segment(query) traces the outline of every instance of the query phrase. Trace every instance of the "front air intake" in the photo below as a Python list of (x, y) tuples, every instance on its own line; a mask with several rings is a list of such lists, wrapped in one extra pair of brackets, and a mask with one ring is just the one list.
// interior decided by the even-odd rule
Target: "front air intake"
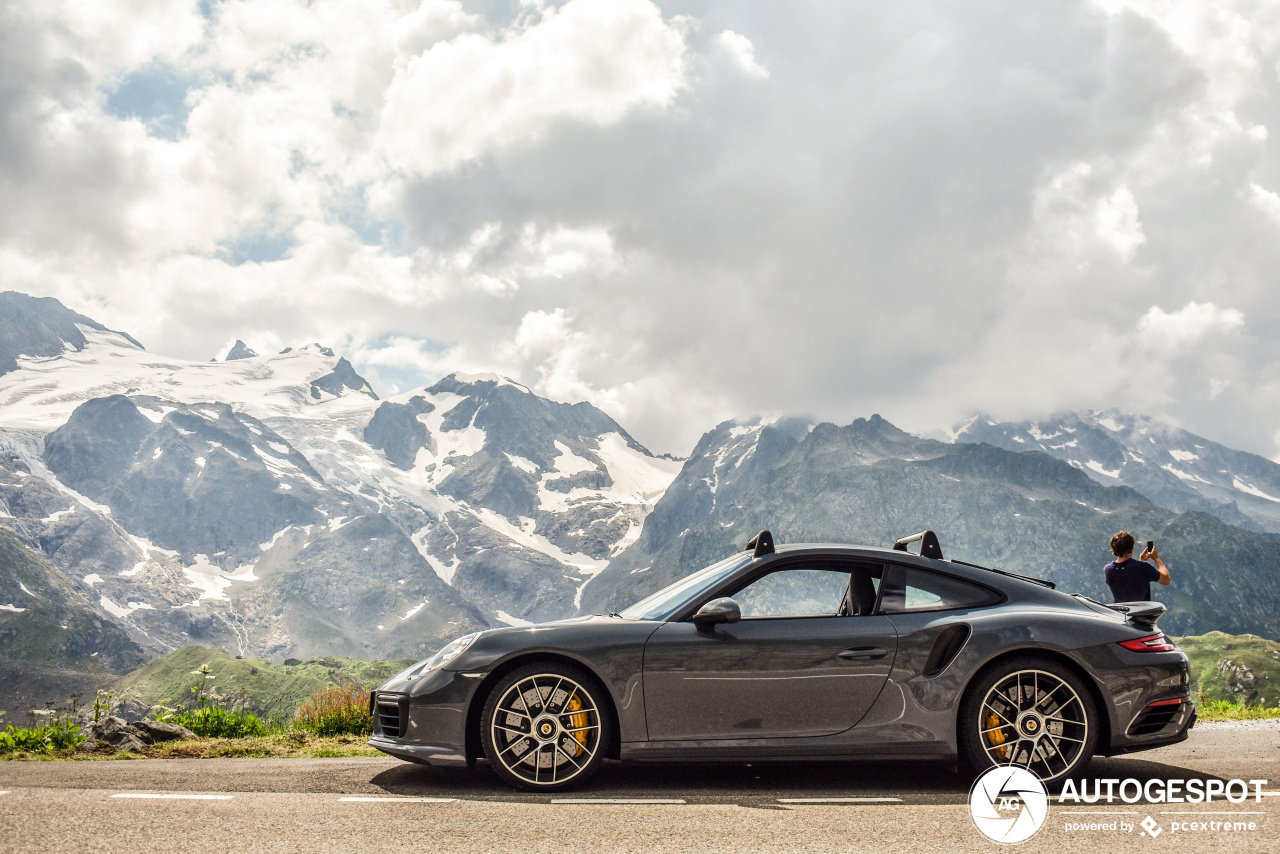
[(391, 738), (401, 738), (407, 728), (408, 696), (402, 695), (379, 693), (376, 698), (376, 705), (375, 726), (377, 733), (384, 737)]

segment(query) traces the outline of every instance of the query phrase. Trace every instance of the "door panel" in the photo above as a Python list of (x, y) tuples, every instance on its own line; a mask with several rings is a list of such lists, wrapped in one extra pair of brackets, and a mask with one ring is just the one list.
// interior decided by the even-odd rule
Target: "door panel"
[(883, 687), (896, 654), (896, 635), (892, 624), (884, 616), (831, 616), (795, 618), (747, 619), (700, 633), (692, 623), (668, 622), (650, 637), (645, 649), (644, 676), (649, 740), (765, 738), (835, 734), (853, 726), (863, 717)]

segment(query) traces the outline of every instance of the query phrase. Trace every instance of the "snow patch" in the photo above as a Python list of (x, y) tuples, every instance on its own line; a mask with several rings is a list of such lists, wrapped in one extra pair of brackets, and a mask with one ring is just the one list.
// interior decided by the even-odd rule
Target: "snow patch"
[(507, 453), (504, 453), (513, 466), (528, 473), (536, 473), (539, 467), (533, 462), (525, 458)]
[(206, 458), (202, 457), (196, 457), (194, 461), (199, 468), (203, 469), (206, 464)]
[(92, 573), (84, 576), (83, 582), (90, 587), (97, 583), (101, 583), (103, 579), (98, 573)]
[(1037, 424), (1032, 424), (1027, 431), (1030, 436), (1037, 441), (1044, 442), (1062, 435), (1062, 430), (1056, 430), (1052, 433), (1048, 434), (1042, 432)]
[(1090, 460), (1085, 463), (1086, 467), (1100, 474), (1113, 479), (1118, 479), (1120, 474), (1120, 468), (1113, 471), (1108, 470), (1100, 463), (1094, 460)]
[(167, 414), (176, 410), (176, 407), (138, 405), (137, 408), (140, 413), (149, 420), (156, 424), (160, 423)]
[(1113, 432), (1119, 432), (1125, 429), (1122, 425), (1118, 424), (1115, 420), (1109, 417), (1097, 417), (1093, 420), (1099, 425)]
[(348, 520), (348, 517), (344, 516), (340, 516), (329, 520), (328, 521), (328, 528), (330, 532), (334, 532), (340, 529), (354, 520)]
[(424, 600), (419, 604), (410, 609), (407, 613), (399, 618), (401, 621), (405, 621), (411, 618), (417, 614), (428, 604), (429, 600), (424, 598)]
[(505, 611), (497, 610), (494, 616), (499, 620), (509, 626), (530, 626), (535, 623), (507, 614)]
[(1171, 457), (1180, 462), (1188, 462), (1199, 459), (1198, 455), (1191, 452), (1179, 450), (1168, 450)]
[(0, 611), (7, 611), (17, 613), (21, 613), (26, 611), (26, 608), (18, 607), (12, 604), (4, 604), (0, 606)]
[(578, 553), (567, 553), (541, 535), (526, 531), (512, 524), (506, 519), (488, 508), (479, 508), (474, 511), (476, 515), (486, 526), (520, 545), (548, 556), (562, 564), (575, 567), (581, 575), (595, 576), (606, 567), (607, 561), (594, 559), (587, 555)]
[(35, 596), (35, 594), (24, 586), (26, 585), (19, 581), (19, 586), (21, 590), (25, 593), (30, 596)]
[(567, 478), (580, 473), (597, 470), (597, 464), (583, 457), (577, 455), (563, 442), (556, 440), (553, 444), (559, 453), (553, 462), (554, 471), (544, 475), (543, 481)]
[(259, 549), (264, 552), (269, 551), (283, 535), (287, 533), (293, 526), (289, 525), (273, 534), (273, 535), (269, 541), (258, 545)]
[(75, 508), (74, 506), (65, 510), (57, 511), (42, 519), (41, 521), (49, 523), (53, 523), (58, 521), (65, 516), (74, 512)]
[(1233, 478), (1233, 487), (1241, 492), (1273, 502), (1280, 503), (1280, 498), (1275, 497), (1268, 494), (1251, 485), (1244, 483), (1238, 478)]
[(129, 601), (123, 606), (118, 605), (112, 600), (106, 596), (101, 596), (99, 603), (102, 608), (118, 618), (127, 618), (133, 613), (138, 610), (155, 610), (152, 605), (144, 602), (137, 602)]
[(131, 569), (119, 571), (119, 576), (124, 577), (131, 577), (135, 576), (144, 569), (149, 561), (144, 560), (135, 564)]
[(230, 573), (223, 572), (220, 567), (211, 564), (207, 555), (197, 554), (193, 565), (183, 568), (183, 573), (191, 583), (187, 585), (202, 592), (196, 601), (207, 599), (229, 601), (223, 591), (234, 582), (248, 582), (260, 580), (253, 574), (254, 564), (247, 564)]
[(428, 551), (426, 543), (426, 539), (431, 530), (431, 526), (425, 526), (410, 536), (411, 541), (419, 553), (427, 562), (444, 583), (449, 584), (460, 562), (456, 557), (448, 564)]
[(514, 387), (526, 393), (532, 393), (528, 388), (510, 379), (492, 372), (471, 374), (460, 372), (454, 372), (451, 376), (459, 382), (468, 384), (483, 383), (494, 383), (496, 387), (509, 386)]
[(1162, 469), (1167, 471), (1182, 480), (1191, 482), (1210, 483), (1210, 482), (1196, 475), (1182, 471), (1169, 464), (1161, 466)]

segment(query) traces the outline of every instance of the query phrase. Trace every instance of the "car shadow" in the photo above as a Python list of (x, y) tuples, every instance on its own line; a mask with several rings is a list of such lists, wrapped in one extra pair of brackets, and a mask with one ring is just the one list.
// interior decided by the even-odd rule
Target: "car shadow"
[[(828, 798), (895, 797), (910, 802), (962, 803), (967, 797), (974, 778), (942, 764), (921, 762), (837, 761), (806, 763), (752, 763), (644, 764), (607, 761), (590, 780), (573, 790), (570, 796), (593, 798), (680, 798), (690, 802), (736, 802), (748, 805), (785, 798)], [(450, 797), (463, 799), (544, 802), (552, 793), (526, 793), (510, 788), (483, 760), (472, 770), (432, 767), (407, 763), (380, 772), (369, 781), (389, 794), (422, 797)], [(1221, 779), (1189, 768), (1133, 757), (1094, 758), (1085, 774), (1086, 779), (1135, 779), (1144, 784), (1149, 779)]]

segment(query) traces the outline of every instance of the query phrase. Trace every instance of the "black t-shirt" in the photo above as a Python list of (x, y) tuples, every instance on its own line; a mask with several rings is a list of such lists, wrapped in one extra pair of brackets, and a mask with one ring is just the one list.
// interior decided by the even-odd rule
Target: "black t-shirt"
[(1150, 583), (1159, 580), (1160, 573), (1157, 567), (1150, 563), (1131, 558), (1121, 562), (1114, 561), (1106, 566), (1104, 570), (1105, 580), (1111, 591), (1115, 602), (1151, 601)]

